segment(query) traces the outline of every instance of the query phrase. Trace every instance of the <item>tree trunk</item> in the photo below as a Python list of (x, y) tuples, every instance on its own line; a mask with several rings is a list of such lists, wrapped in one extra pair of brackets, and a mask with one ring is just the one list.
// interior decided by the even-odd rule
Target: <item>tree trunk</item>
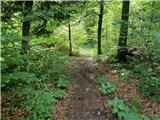
[(118, 46), (117, 57), (119, 61), (126, 61), (127, 49), (126, 47), (127, 43), (128, 28), (129, 11), (130, 0), (129, 2), (129, 0), (125, 1), (127, 0), (123, 0), (122, 9), (122, 14), (121, 19), (122, 21), (120, 30), (120, 34)]
[(98, 51), (97, 50), (98, 54), (98, 55), (102, 54), (101, 45), (101, 35), (102, 27), (103, 13), (104, 5), (103, 4), (103, 0), (101, 0), (100, 3), (100, 11), (98, 23), (98, 36), (97, 34), (98, 40), (98, 49), (97, 47)]
[[(23, 53), (27, 53), (29, 48), (28, 43), (29, 30), (30, 30), (31, 21), (24, 21), (22, 27), (22, 41), (21, 52)], [(33, 1), (25, 1), (25, 4), (23, 14), (25, 18), (28, 14), (29, 13), (31, 12), (33, 4)]]
[(71, 35), (71, 31), (70, 18), (69, 19), (68, 27), (69, 39), (69, 56), (72, 56), (72, 44)]

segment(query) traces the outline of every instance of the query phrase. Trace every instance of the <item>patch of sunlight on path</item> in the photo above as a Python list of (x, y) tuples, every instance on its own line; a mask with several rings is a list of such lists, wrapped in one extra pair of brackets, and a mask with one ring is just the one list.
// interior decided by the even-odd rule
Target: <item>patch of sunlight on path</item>
[(79, 53), (80, 51), (80, 55), (89, 56), (95, 56), (96, 52), (97, 51), (93, 48), (82, 48), (81, 46)]

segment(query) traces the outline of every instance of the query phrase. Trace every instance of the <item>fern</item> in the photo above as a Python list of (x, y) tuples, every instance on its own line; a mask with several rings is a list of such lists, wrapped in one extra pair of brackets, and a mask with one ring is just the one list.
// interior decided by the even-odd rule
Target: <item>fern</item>
[(97, 79), (97, 83), (101, 84), (100, 85), (99, 91), (103, 94), (106, 95), (110, 94), (116, 91), (116, 86), (112, 84), (109, 83), (107, 79), (103, 76), (102, 76)]
[(62, 76), (58, 79), (57, 83), (57, 87), (62, 87), (66, 88), (69, 82), (70, 81), (66, 80), (66, 77)]
[(100, 90), (102, 94), (106, 95), (112, 93), (116, 91), (116, 87), (113, 85), (107, 84), (109, 85), (102, 84), (100, 88), (98, 89)]
[[(143, 119), (138, 115), (139, 114), (133, 113), (123, 112), (123, 119), (126, 120), (145, 120)], [(146, 120), (148, 119), (144, 119)]]
[(109, 101), (108, 104), (112, 109), (112, 111), (113, 113), (118, 115), (119, 118), (123, 118), (122, 117), (124, 113), (122, 112), (129, 112), (130, 110), (130, 109), (126, 104), (125, 106), (124, 102), (116, 97), (114, 99)]
[(53, 92), (53, 96), (57, 99), (60, 99), (66, 97), (68, 94), (67, 95), (66, 90), (63, 90), (58, 88)]
[(54, 104), (55, 104), (57, 100), (54, 97), (52, 93), (47, 92), (38, 90), (31, 88), (27, 88), (23, 90), (23, 95), (26, 95), (27, 97), (27, 98), (22, 104), (29, 112), (28, 116), (24, 119), (29, 119), (27, 118), (33, 119), (38, 118), (36, 119), (41, 119), (52, 118), (52, 114), (56, 109), (55, 107), (54, 109)]
[(102, 76), (98, 77), (96, 82), (101, 85), (104, 84), (108, 84), (108, 81), (105, 76)]

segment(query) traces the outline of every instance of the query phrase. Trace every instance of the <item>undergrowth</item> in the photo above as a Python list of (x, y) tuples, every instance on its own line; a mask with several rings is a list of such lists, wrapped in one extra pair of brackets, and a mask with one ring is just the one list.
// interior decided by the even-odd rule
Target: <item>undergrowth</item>
[(128, 63), (114, 63), (110, 65), (110, 67), (118, 69), (119, 73), (119, 79), (118, 81), (119, 83), (122, 82), (130, 84), (137, 84), (139, 88), (140, 93), (144, 96), (146, 96), (159, 103), (160, 101), (160, 96), (159, 98), (160, 92), (160, 75), (159, 77), (160, 71), (160, 66), (158, 62), (154, 61), (144, 61), (136, 59), (132, 61), (131, 61)]
[(114, 84), (110, 84), (106, 77), (105, 76), (101, 76), (97, 78), (97, 83), (100, 85), (99, 90), (103, 95), (107, 95), (112, 93), (116, 91), (116, 86)]
[(160, 116), (157, 115), (148, 117), (144, 115), (139, 114), (139, 113), (134, 111), (126, 104), (120, 99), (116, 97), (114, 99), (110, 100), (107, 104), (111, 107), (112, 111), (113, 114), (117, 115), (118, 118), (124, 120), (159, 120), (160, 118)]
[[(52, 50), (48, 51), (42, 51), (40, 52), (32, 51), (28, 54), (24, 55), (18, 53), (18, 51), (8, 51), (2, 52), (2, 56), (4, 55), (1, 68), (2, 74), (1, 89), (2, 87), (2, 103), (5, 107), (2, 108), (2, 119), (7, 119), (10, 115), (15, 115), (17, 111), (23, 108), (27, 111), (24, 116), (16, 116), (16, 119), (30, 120), (31, 119), (38, 120), (51, 119), (53, 114), (56, 110), (55, 106), (57, 101), (67, 96), (66, 89), (67, 86), (69, 82), (69, 73), (66, 69), (66, 65), (67, 65), (69, 59), (68, 56), (61, 52), (60, 52)], [(11, 104), (12, 102), (8, 102), (9, 98), (9, 101), (18, 101), (21, 103), (16, 103), (20, 106), (16, 106), (16, 104)], [(6, 98), (8, 93), (10, 93), (11, 97), (7, 98)], [(15, 108), (15, 111), (12, 110)]]

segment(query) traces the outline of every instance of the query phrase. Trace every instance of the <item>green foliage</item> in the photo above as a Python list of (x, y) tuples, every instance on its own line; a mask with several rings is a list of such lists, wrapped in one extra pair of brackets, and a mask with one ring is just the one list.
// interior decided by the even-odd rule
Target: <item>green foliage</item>
[(24, 101), (23, 101), (22, 105), (27, 109), (29, 113), (26, 118), (23, 119), (43, 119), (50, 118), (51, 120), (52, 116), (52, 113), (55, 112), (56, 109), (54, 105), (56, 101), (56, 100), (53, 95), (52, 93), (39, 90), (38, 90), (31, 88), (25, 88), (22, 92), (23, 94), (21, 95), (27, 96), (27, 99)]
[(102, 85), (99, 89), (102, 94), (106, 95), (112, 93), (116, 91), (116, 89), (115, 85), (109, 85), (111, 84), (106, 85), (102, 84)]
[(155, 32), (152, 34), (153, 38), (152, 36), (153, 42), (154, 43), (150, 44), (150, 49), (149, 47), (150, 51), (150, 52), (152, 56), (151, 56), (154, 61), (159, 61), (160, 57), (159, 53), (160, 51), (160, 49), (158, 45), (160, 44), (160, 39), (159, 41), (160, 36), (160, 32)]
[(159, 64), (155, 63), (150, 67), (147, 67), (149, 66), (142, 64), (143, 65), (138, 65), (133, 69), (135, 70), (133, 70), (135, 74), (139, 75), (138, 78), (141, 79), (140, 89), (143, 94), (143, 95), (148, 96), (150, 96), (157, 100), (159, 102), (160, 100), (158, 96), (158, 95), (160, 92), (160, 84), (159, 69), (160, 71), (159, 66)]
[(131, 76), (132, 72), (131, 70), (128, 70), (124, 68), (120, 69), (120, 76), (119, 77), (121, 78), (118, 78), (122, 81), (129, 82), (128, 78)]
[(130, 106), (132, 110), (133, 111), (137, 113), (139, 113), (141, 110), (142, 103), (140, 101), (137, 97), (133, 97), (131, 101)]
[(115, 99), (109, 101), (108, 104), (112, 109), (112, 111), (113, 113), (118, 115), (119, 118), (122, 118), (124, 113), (125, 112), (129, 112), (130, 110), (130, 108), (121, 100), (116, 97), (117, 98), (113, 98)]
[[(39, 53), (39, 61), (38, 59), (35, 63), (35, 61), (31, 61), (28, 65), (28, 71), (29, 71), (36, 74), (38, 76), (40, 76), (44, 78), (45, 77), (47, 79), (52, 79), (53, 76), (55, 78), (53, 79), (58, 79), (59, 76), (58, 75), (62, 73), (62, 72), (65, 68), (65, 62), (64, 61), (67, 59), (67, 56), (62, 53), (59, 52), (53, 53), (55, 51), (44, 51), (44, 52), (42, 51), (40, 55)], [(64, 62), (64, 64), (62, 64), (63, 62)]]
[[(139, 117), (136, 113), (124, 113), (123, 116), (124, 120), (147, 120), (147, 119), (143, 119)], [(148, 120), (149, 120), (150, 119), (148, 119)]]
[(64, 90), (57, 88), (57, 90), (56, 88), (53, 94), (53, 95), (56, 99), (60, 99), (65, 97), (69, 94), (66, 93), (66, 90)]
[(99, 91), (103, 94), (106, 95), (110, 94), (116, 91), (116, 86), (112, 84), (109, 83), (107, 79), (103, 76), (102, 76), (97, 79), (97, 83), (101, 84), (100, 85)]
[[(51, 51), (43, 51), (39, 53), (35, 52), (31, 52), (30, 54), (24, 55), (19, 54), (14, 52), (9, 55), (4, 57), (4, 62), (2, 62), (2, 73), (5, 73), (3, 74), (2, 75), (2, 86), (5, 86), (5, 83), (9, 83), (11, 81), (23, 81), (30, 82), (31, 80), (35, 81), (37, 80), (36, 76), (37, 77), (41, 79), (48, 79), (46, 80), (53, 79), (58, 79), (60, 74), (64, 71), (66, 62), (66, 60), (69, 58), (63, 54), (63, 53)], [(63, 63), (65, 64), (62, 64)]]
[(66, 76), (62, 75), (64, 76), (61, 75), (58, 80), (57, 83), (57, 87), (64, 87), (64, 88), (68, 86), (69, 82), (66, 78)]
[(160, 116), (157, 114), (154, 116), (153, 116), (152, 120), (160, 120)]
[(1, 42), (4, 47), (9, 47), (12, 46), (8, 44), (10, 43), (14, 46), (16, 42), (19, 42), (21, 38), (19, 34), (12, 32), (14, 33), (9, 33), (5, 35), (6, 34), (2, 35), (2, 39)]
[(155, 77), (149, 77), (145, 79), (142, 83), (144, 85), (141, 85), (141, 91), (142, 91), (144, 95), (148, 96), (153, 95), (160, 93), (160, 79)]
[(12, 87), (16, 85), (29, 84), (31, 84), (32, 81), (32, 83), (38, 81), (38, 78), (34, 75), (36, 74), (33, 74), (25, 72), (14, 72), (9, 74), (8, 74), (4, 76), (2, 76), (2, 82), (1, 80), (2, 84), (1, 85), (2, 89), (5, 88), (5, 89), (8, 88)]
[[(98, 17), (97, 12), (99, 9), (98, 2), (92, 1), (71, 1), (73, 2), (65, 1), (42, 1), (38, 2), (34, 1), (34, 10), (24, 17), (23, 11), (27, 12), (29, 10), (24, 10), (24, 1), (2, 1), (2, 24), (1, 22), (2, 30), (2, 49), (1, 51), (3, 60), (1, 60), (2, 84), (2, 92), (10, 93), (14, 96), (10, 98), (19, 99), (19, 97), (28, 98), (23, 101), (23, 106), (29, 111), (29, 115), (24, 119), (33, 119), (38, 120), (51, 119), (51, 105), (58, 99), (64, 98), (67, 94), (65, 89), (69, 83), (68, 78), (64, 77), (68, 71), (65, 70), (68, 59), (66, 55), (69, 49), (68, 40), (68, 20), (70, 17), (73, 51), (73, 53), (78, 53), (79, 51), (83, 54), (95, 56), (97, 47), (96, 41), (97, 37), (97, 19)], [(160, 98), (159, 94), (160, 92), (160, 68), (159, 64), (160, 56), (160, 46), (159, 48), (160, 40), (160, 20), (159, 1), (154, 1), (146, 2), (146, 0), (140, 2), (134, 1), (132, 2), (130, 12), (130, 18), (127, 47), (129, 48), (135, 46), (141, 49), (143, 54), (140, 56), (141, 62), (133, 61), (133, 63), (140, 64), (143, 62), (149, 62), (149, 64), (138, 65), (130, 70), (126, 69), (124, 65), (120, 63), (114, 66), (120, 70), (120, 79), (128, 81), (131, 76), (140, 79), (140, 91), (145, 95), (159, 102)], [(119, 35), (121, 11), (121, 1), (109, 2), (105, 5), (102, 30), (102, 45), (103, 55), (96, 58), (100, 61), (106, 61), (106, 58), (116, 55), (117, 47), (117, 42)], [(22, 22), (27, 21), (32, 20), (30, 28), (29, 43), (30, 50), (29, 53), (24, 55), (20, 54), (22, 27)], [(100, 78), (97, 82), (101, 85), (99, 89), (101, 93), (107, 95), (114, 92), (116, 89), (116, 85), (110, 84), (106, 78)], [(137, 114), (130, 112), (126, 112), (121, 115), (125, 119), (139, 119)], [(123, 101), (115, 100), (118, 107), (113, 111), (116, 112), (118, 110), (121, 112), (126, 110)], [(131, 102), (136, 105), (132, 108), (135, 112), (140, 110), (140, 103), (136, 99)], [(16, 108), (12, 104), (9, 109)], [(139, 116), (143, 119), (148, 119), (144, 117)], [(158, 116), (153, 119), (158, 120)], [(20, 96), (16, 96), (18, 92)], [(57, 52), (62, 51), (64, 52)]]
[(98, 77), (96, 82), (101, 85), (103, 84), (107, 84), (108, 82), (108, 81), (105, 76), (101, 76), (99, 77)]
[[(17, 99), (22, 99), (19, 104), (21, 108), (22, 107), (27, 110), (28, 114), (26, 116), (22, 116), (22, 119), (24, 119), (28, 120), (33, 119), (37, 120), (38, 119), (42, 120), (47, 119), (52, 119), (52, 115), (56, 108), (55, 109), (55, 104), (57, 100), (63, 98), (68, 95), (67, 94), (65, 89), (69, 83), (67, 75), (66, 66), (68, 59), (68, 57), (63, 53), (56, 51), (50, 50), (46, 51), (42, 51), (36, 52), (37, 51), (32, 51), (28, 54), (24, 55), (19, 54), (16, 50), (15, 52), (11, 50), (9, 51), (4, 51), (8, 54), (3, 53), (2, 68), (2, 89), (4, 92), (3, 94), (7, 94), (5, 92), (11, 92), (13, 96), (10, 98)], [(11, 107), (7, 109), (12, 109), (16, 107), (17, 106), (11, 106)], [(59, 87), (58, 90), (56, 87)], [(56, 86), (54, 86), (55, 84), (56, 82)], [(52, 90), (55, 89), (55, 91)], [(12, 112), (14, 112), (13, 109)]]
[[(114, 64), (113, 66), (117, 68), (117, 66), (120, 72), (120, 75), (119, 80), (125, 82), (129, 83), (130, 82), (134, 83), (136, 82), (131, 80), (136, 79), (140, 80), (139, 81), (138, 83), (139, 85), (140, 91), (143, 95), (148, 96), (152, 99), (158, 102), (160, 101), (159, 97), (160, 89), (160, 78), (159, 76), (160, 72), (159, 65), (156, 61), (150, 62), (152, 61), (146, 61), (146, 62), (142, 64), (140, 60), (135, 60), (130, 63), (122, 64)], [(130, 65), (131, 65), (131, 67), (127, 66)]]
[(95, 7), (92, 7), (92, 9), (86, 10), (85, 13), (87, 17), (86, 18), (84, 21), (83, 25), (84, 27), (84, 29), (87, 35), (87, 38), (86, 45), (91, 45), (89, 46), (94, 47), (96, 38), (95, 32), (95, 28), (97, 27), (95, 23), (97, 23), (98, 19), (99, 18), (95, 16), (93, 16), (97, 14), (96, 9)]
[(2, 69), (2, 73), (9, 72), (14, 72), (12, 71), (17, 70), (22, 71), (23, 70), (25, 66), (27, 61), (25, 60), (29, 59), (24, 55), (24, 56), (19, 53), (18, 52), (17, 50), (13, 51), (14, 50), (7, 50), (9, 51), (5, 50), (7, 51), (2, 51), (2, 56), (4, 56), (4, 62), (3, 60), (2, 65), (5, 65), (6, 67)]
[(149, 118), (144, 115), (139, 115), (138, 113), (134, 112), (132, 112), (128, 105), (127, 105), (120, 99), (116, 97), (114, 99), (109, 101), (108, 104), (112, 109), (112, 112), (118, 116), (118, 118), (126, 120), (149, 120)]

